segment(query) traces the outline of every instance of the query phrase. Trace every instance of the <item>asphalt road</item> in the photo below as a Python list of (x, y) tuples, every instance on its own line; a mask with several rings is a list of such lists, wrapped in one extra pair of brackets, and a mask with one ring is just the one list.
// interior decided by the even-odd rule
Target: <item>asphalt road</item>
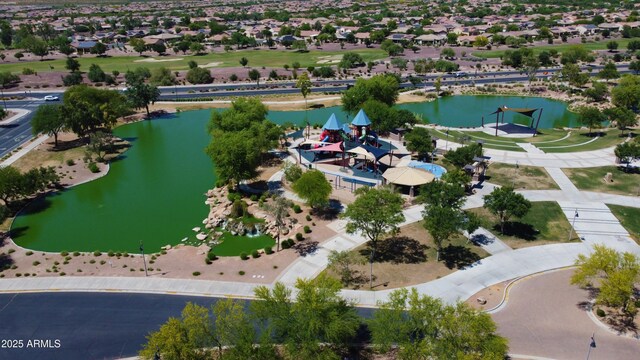
[[(82, 359), (110, 359), (135, 356), (145, 342), (145, 337), (149, 332), (157, 330), (169, 317), (178, 317), (187, 301), (209, 307), (219, 300), (214, 298), (168, 295), (112, 293), (82, 293), (50, 293), (0, 294), (0, 360), (63, 359), (67, 360)], [(373, 310), (357, 308), (361, 316), (370, 316)], [(33, 347), (34, 340), (43, 340), (45, 347)], [(7, 348), (7, 345), (15, 345), (19, 348)], [(22, 339), (22, 347), (18, 344)], [(55, 347), (58, 339), (59, 346)]]
[[(170, 101), (180, 99), (189, 99), (201, 97), (227, 97), (284, 94), (299, 94), (299, 89), (294, 87), (294, 82), (273, 83), (261, 84), (259, 88), (254, 84), (221, 84), (178, 86), (172, 87), (162, 87), (160, 101)], [(468, 77), (457, 78), (453, 75), (430, 75), (420, 76), (423, 82), (420, 86), (427, 87), (432, 87), (435, 80), (441, 76), (443, 85), (491, 84), (496, 83), (523, 82), (529, 79), (519, 71), (510, 70), (508, 71), (480, 73), (476, 75), (470, 72)], [(0, 126), (0, 158), (6, 155), (32, 138), (29, 122), (34, 114), (30, 114), (18, 121), (8, 125)], [(21, 100), (5, 101), (8, 107), (25, 108), (32, 111), (45, 102), (43, 98), (48, 95), (56, 95), (62, 97), (62, 90), (29, 93), (27, 96), (36, 100)], [(311, 91), (315, 93), (330, 92), (341, 92), (347, 89), (347, 86), (353, 84), (356, 80), (319, 80), (314, 82), (314, 86)], [(539, 77), (548, 77), (561, 69), (559, 68), (550, 68), (537, 71)], [(627, 65), (621, 65), (617, 67), (621, 74), (630, 73)], [(592, 75), (596, 74), (603, 66), (592, 66)], [(412, 86), (412, 84), (406, 82), (400, 85), (404, 88)], [(24, 95), (19, 92), (13, 95)]]

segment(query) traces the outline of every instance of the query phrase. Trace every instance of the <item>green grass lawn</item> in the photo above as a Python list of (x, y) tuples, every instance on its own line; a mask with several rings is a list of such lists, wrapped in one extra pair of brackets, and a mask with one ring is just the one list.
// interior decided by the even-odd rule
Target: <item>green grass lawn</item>
[(537, 145), (538, 148), (548, 153), (560, 153), (597, 150), (615, 146), (623, 142), (630, 131), (625, 131), (625, 136), (621, 136), (621, 131), (617, 129), (607, 129), (603, 130), (592, 130), (592, 133), (600, 135), (594, 141), (595, 135), (589, 135), (589, 130), (584, 130), (572, 131), (571, 135), (567, 138), (557, 142), (541, 144)]
[[(581, 190), (609, 193), (615, 194), (635, 196), (638, 192), (640, 184), (640, 174), (636, 169), (636, 173), (629, 173), (625, 172), (623, 167), (611, 166), (604, 166), (606, 167), (562, 169), (565, 173), (576, 186)], [(613, 182), (609, 183), (605, 183), (604, 178), (607, 173), (612, 173), (612, 178)]]
[(268, 246), (275, 246), (275, 240), (267, 235), (262, 235), (253, 237), (243, 236), (234, 236), (225, 230), (221, 238), (222, 242), (214, 247), (212, 251), (218, 256), (238, 256), (243, 252), (250, 256), (253, 250), (261, 250)]
[(640, 241), (640, 208), (627, 207), (623, 206), (607, 204), (612, 212), (618, 219), (636, 241)]
[(519, 165), (516, 169), (515, 165), (499, 163), (492, 163), (487, 171), (486, 181), (495, 184), (503, 186), (512, 186), (516, 189), (520, 190), (524, 189), (529, 190), (554, 190), (559, 188), (555, 182), (548, 174), (544, 168), (531, 166)]
[[(192, 60), (197, 62), (200, 66), (219, 67), (240, 67), (239, 60), (245, 56), (249, 61), (246, 72), (251, 67), (282, 67), (286, 64), (290, 65), (294, 62), (298, 61), (303, 69), (310, 66), (335, 65), (346, 51), (320, 51), (314, 50), (304, 53), (292, 51), (259, 49), (261, 50), (249, 50), (233, 51), (226, 53), (211, 53), (201, 56), (187, 55), (155, 56), (151, 58), (140, 57), (135, 54), (131, 56), (118, 56), (97, 58), (93, 57), (78, 57), (81, 67), (81, 71), (88, 71), (91, 64), (97, 64), (106, 72), (117, 70), (122, 73), (140, 67), (146, 67), (150, 69), (165, 67), (173, 71), (188, 69), (188, 62)], [(15, 73), (21, 73), (23, 68), (30, 68), (38, 72), (59, 71), (66, 71), (64, 59), (54, 60), (7, 63), (0, 64), (0, 71), (9, 71)], [(358, 49), (353, 51), (360, 54), (365, 62), (387, 57), (386, 53), (379, 49)], [(163, 61), (148, 61), (151, 59), (161, 60)]]
[(496, 139), (496, 141), (490, 140), (485, 140), (485, 136), (474, 136), (478, 134), (487, 135), (481, 132), (470, 132), (454, 130), (449, 129), (449, 136), (443, 131), (435, 129), (429, 129), (431, 135), (443, 140), (449, 139), (449, 141), (456, 142), (460, 142), (461, 137), (469, 137), (469, 142), (472, 143), (478, 140), (483, 140), (484, 142), (483, 146), (492, 149), (522, 152), (525, 151), (520, 147), (511, 139), (505, 138), (506, 140), (502, 141), (502, 138)]
[[(500, 226), (497, 217), (484, 208), (475, 208), (469, 210), (480, 216), (483, 222), (482, 226), (486, 228), (512, 248), (521, 248), (531, 246), (535, 246), (568, 241), (569, 232), (571, 227), (562, 210), (556, 202), (532, 202), (532, 206), (528, 214), (524, 217), (520, 219), (513, 219), (509, 224), (505, 225), (505, 234), (500, 234)], [(574, 232), (571, 241), (580, 241)]]
[[(561, 44), (559, 45), (543, 45), (531, 47), (536, 55), (537, 54), (543, 51), (547, 51), (554, 49), (560, 53), (569, 49), (574, 46), (579, 45), (577, 44)], [(603, 41), (583, 43), (585, 44), (578, 44), (582, 46), (586, 49), (591, 51), (598, 50), (607, 50), (606, 44), (612, 39), (601, 40)], [(498, 58), (502, 56), (505, 50), (486, 50), (482, 51), (477, 51), (473, 52), (474, 56), (485, 58)], [(619, 51), (624, 51), (626, 48), (629, 41), (638, 40), (638, 38), (633, 38), (631, 39), (615, 39), (619, 46)]]

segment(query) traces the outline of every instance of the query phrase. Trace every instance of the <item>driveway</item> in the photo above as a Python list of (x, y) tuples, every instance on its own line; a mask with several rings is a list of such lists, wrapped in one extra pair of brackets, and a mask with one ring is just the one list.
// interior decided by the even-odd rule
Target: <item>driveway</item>
[[(492, 316), (496, 322), (500, 333), (508, 338), (510, 351), (513, 359), (523, 359), (537, 357), (568, 360), (586, 358), (592, 333), (595, 333), (596, 348), (592, 349), (589, 359), (616, 360), (638, 359), (640, 355), (640, 340), (615, 335), (600, 327), (589, 318), (586, 312), (579, 307), (580, 303), (587, 300), (587, 292), (569, 283), (573, 270), (562, 270), (530, 278), (517, 283), (511, 288), (506, 306)], [(515, 354), (524, 355), (527, 357), (519, 357)]]

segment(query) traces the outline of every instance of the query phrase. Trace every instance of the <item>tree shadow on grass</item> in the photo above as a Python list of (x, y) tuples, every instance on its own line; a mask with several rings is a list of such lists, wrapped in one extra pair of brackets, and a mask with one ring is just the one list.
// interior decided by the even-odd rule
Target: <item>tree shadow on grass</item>
[(449, 245), (442, 249), (440, 254), (440, 258), (443, 262), (447, 268), (452, 269), (454, 268), (459, 269), (463, 269), (468, 266), (480, 260), (480, 256), (474, 253), (468, 248), (464, 246)]
[(8, 232), (8, 236), (15, 240), (16, 239), (23, 235), (29, 228), (28, 226), (22, 226), (24, 227), (19, 227), (13, 228)]
[[(504, 232), (501, 232), (501, 235), (512, 236), (529, 241), (537, 240), (537, 236), (538, 236), (540, 232), (532, 226), (532, 225), (516, 221), (512, 222), (506, 222), (504, 226)], [(496, 224), (493, 228), (494, 231), (500, 232), (501, 229), (500, 224)]]
[[(404, 263), (405, 264), (412, 264), (421, 263), (427, 261), (427, 257), (425, 253), (427, 246), (418, 242), (417, 240), (404, 236), (399, 236), (380, 241), (379, 242), (377, 247), (374, 262), (390, 262), (394, 264)], [(360, 251), (361, 254), (367, 258), (369, 258), (371, 250), (369, 247)]]

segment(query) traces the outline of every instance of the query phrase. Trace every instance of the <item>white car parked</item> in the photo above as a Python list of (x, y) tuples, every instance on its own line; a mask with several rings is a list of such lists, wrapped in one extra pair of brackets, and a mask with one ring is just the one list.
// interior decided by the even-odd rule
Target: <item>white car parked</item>
[(60, 97), (52, 95), (48, 95), (44, 97), (44, 100), (47, 101), (58, 101)]

